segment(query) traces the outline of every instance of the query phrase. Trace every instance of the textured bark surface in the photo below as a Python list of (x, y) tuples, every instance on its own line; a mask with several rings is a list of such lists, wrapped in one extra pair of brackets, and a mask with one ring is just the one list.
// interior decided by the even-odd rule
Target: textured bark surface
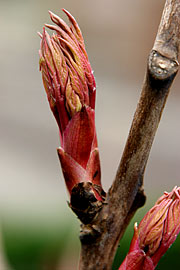
[(81, 251), (79, 267), (80, 270), (107, 270), (111, 269), (116, 250), (119, 242), (127, 226), (135, 212), (138, 208), (144, 205), (145, 201), (145, 196), (143, 190), (143, 178), (144, 172), (154, 138), (169, 91), (174, 78), (178, 70), (178, 63), (177, 61), (179, 49), (180, 35), (180, 0), (167, 0), (164, 9), (161, 21), (153, 48), (149, 55), (146, 73), (141, 95), (134, 117), (125, 148), (115, 179), (107, 194), (106, 200), (102, 208), (90, 224), (82, 225), (80, 238), (81, 240)]

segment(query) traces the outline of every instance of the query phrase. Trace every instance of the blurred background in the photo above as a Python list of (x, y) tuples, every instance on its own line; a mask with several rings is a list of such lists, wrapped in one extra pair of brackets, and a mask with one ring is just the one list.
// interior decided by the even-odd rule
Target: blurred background
[[(40, 40), (36, 31), (42, 31), (43, 23), (50, 23), (48, 10), (55, 12), (68, 22), (60, 8), (67, 8), (77, 20), (83, 33), (89, 58), (96, 78), (97, 86), (96, 121), (102, 168), (102, 179), (105, 190), (111, 185), (122, 153), (140, 93), (146, 67), (147, 57), (153, 43), (165, 1), (120, 0), (50, 0), (0, 0), (0, 26), (1, 30), (0, 53), (0, 220), (0, 270), (73, 270), (77, 268), (80, 246), (78, 237), (79, 231), (79, 222), (67, 205), (68, 198), (64, 183), (56, 150), (59, 145), (58, 131), (56, 123), (50, 111), (40, 74), (38, 64), (39, 59), (38, 54)], [(133, 222), (140, 220), (144, 214), (154, 203), (164, 190), (170, 191), (174, 186), (180, 184), (179, 172), (180, 158), (180, 126), (179, 122), (180, 108), (179, 104), (180, 98), (180, 77), (178, 74), (167, 102), (148, 162), (145, 175), (145, 189), (147, 196), (147, 202), (145, 207), (139, 210), (129, 227), (120, 245), (114, 264), (114, 270), (118, 267), (128, 249), (131, 236), (133, 232)], [(180, 237), (169, 251), (169, 256), (165, 255), (156, 269), (178, 269), (178, 254), (180, 257)]]

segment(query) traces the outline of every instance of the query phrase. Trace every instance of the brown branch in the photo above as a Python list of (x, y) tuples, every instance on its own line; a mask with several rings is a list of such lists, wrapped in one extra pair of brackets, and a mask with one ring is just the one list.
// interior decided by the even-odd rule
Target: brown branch
[(154, 138), (161, 116), (172, 82), (178, 70), (178, 64), (177, 60), (178, 56), (180, 39), (180, 0), (167, 0), (164, 9), (161, 21), (153, 48), (149, 56), (146, 75), (141, 95), (134, 117), (125, 148), (115, 179), (107, 195), (106, 203), (91, 224), (82, 226), (81, 240), (82, 246), (80, 261), (80, 270), (92, 270), (97, 269), (106, 270), (111, 269), (114, 256), (120, 239), (130, 220), (137, 209), (145, 203), (145, 196), (143, 192), (143, 178), (144, 172)]

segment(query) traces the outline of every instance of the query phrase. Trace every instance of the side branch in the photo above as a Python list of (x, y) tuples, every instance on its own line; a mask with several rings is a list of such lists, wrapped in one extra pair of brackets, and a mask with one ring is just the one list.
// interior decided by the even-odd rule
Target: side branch
[[(80, 269), (87, 270), (100, 269), (107, 270), (111, 269), (113, 259), (120, 239), (130, 220), (137, 209), (145, 203), (145, 196), (143, 190), (143, 180), (144, 172), (151, 148), (154, 138), (171, 85), (178, 71), (178, 64), (177, 60), (179, 51), (180, 37), (180, 0), (167, 0), (164, 9), (161, 21), (155, 42), (152, 50), (149, 56), (146, 74), (141, 95), (134, 117), (122, 158), (114, 181), (108, 192), (106, 200), (107, 203), (103, 207), (92, 223), (87, 226), (83, 226), (82, 231), (83, 236), (82, 247), (80, 262)], [(83, 237), (92, 235), (90, 242), (88, 237)]]
[[(115, 180), (109, 192), (112, 203), (121, 193), (120, 203), (123, 207), (127, 205), (125, 212), (125, 216), (130, 211), (129, 206), (133, 204), (138, 205), (134, 200), (138, 191), (142, 194), (143, 184), (143, 176), (146, 164), (153, 141), (161, 116), (172, 82), (178, 70), (178, 63), (177, 61), (179, 52), (180, 36), (180, 2), (176, 0), (167, 0), (163, 12), (157, 35), (154, 44), (153, 48), (149, 56), (147, 70), (139, 103), (136, 110), (130, 131), (124, 151), (117, 173)], [(141, 205), (145, 199), (141, 195), (142, 201)]]

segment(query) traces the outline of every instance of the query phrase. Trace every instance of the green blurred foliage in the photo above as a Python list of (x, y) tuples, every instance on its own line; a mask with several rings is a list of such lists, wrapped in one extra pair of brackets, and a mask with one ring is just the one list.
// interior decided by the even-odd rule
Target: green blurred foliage
[(6, 259), (12, 270), (50, 270), (59, 269), (59, 267), (61, 260), (71, 245), (70, 256), (79, 251), (78, 235), (78, 231), (77, 227), (78, 223), (76, 219), (73, 215), (62, 216), (55, 212), (50, 215), (47, 210), (47, 215), (41, 214), (38, 216), (28, 216), (24, 212), (11, 215), (5, 215), (1, 220), (2, 243)]
[(9, 226), (6, 226), (3, 232), (4, 242), (4, 246), (7, 258), (9, 263), (13, 268), (15, 270), (40, 270), (45, 265), (52, 266), (57, 264), (59, 259), (63, 255), (63, 251), (66, 245), (66, 239), (68, 232), (68, 227), (64, 228), (60, 231), (61, 230), (45, 230), (39, 231), (31, 230), (28, 228), (9, 228)]

